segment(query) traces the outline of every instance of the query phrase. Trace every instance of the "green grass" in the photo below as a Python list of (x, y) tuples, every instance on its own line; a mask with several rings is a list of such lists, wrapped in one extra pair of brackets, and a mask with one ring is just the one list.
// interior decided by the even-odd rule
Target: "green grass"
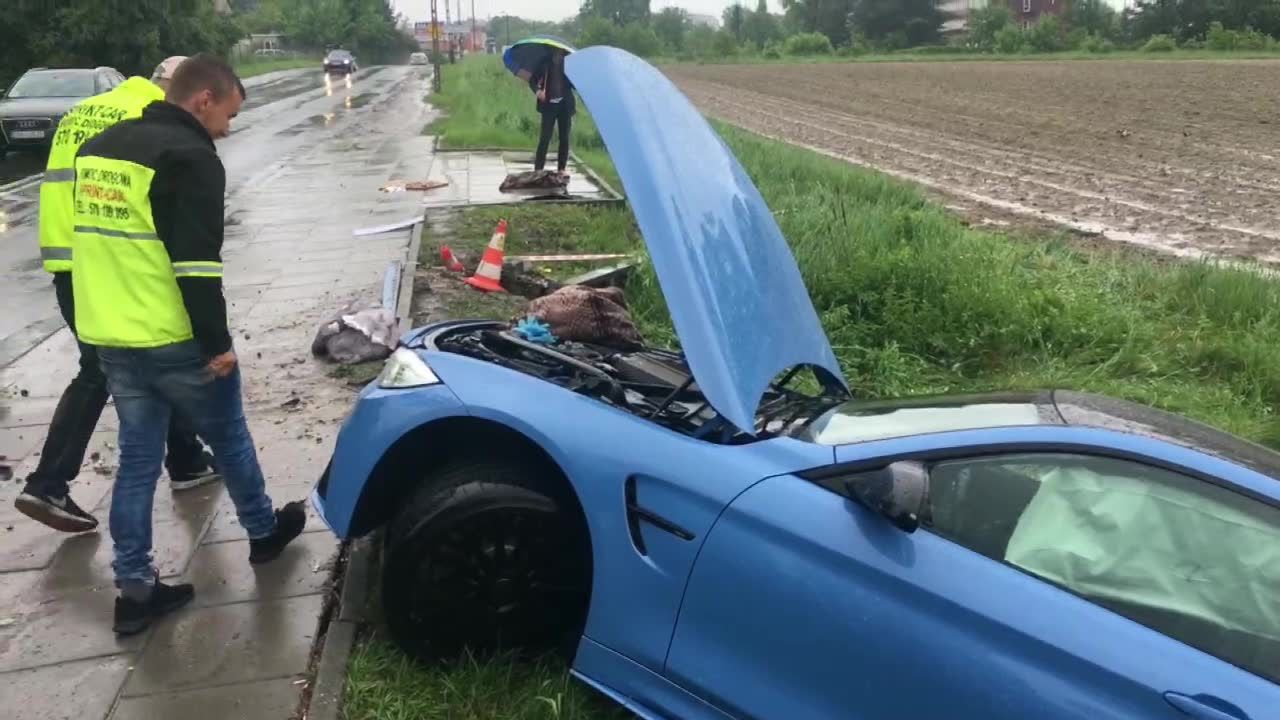
[(483, 660), (469, 658), (437, 667), (427, 667), (412, 661), (388, 641), (375, 637), (363, 640), (353, 652), (347, 680), (344, 713), (345, 720), (599, 720), (623, 719), (630, 716), (591, 689), (570, 678), (563, 664), (553, 660), (529, 663), (505, 656)]
[(241, 79), (277, 71), (293, 69), (318, 67), (319, 62), (315, 60), (301, 59), (278, 59), (268, 60), (255, 59), (232, 63), (236, 71)]

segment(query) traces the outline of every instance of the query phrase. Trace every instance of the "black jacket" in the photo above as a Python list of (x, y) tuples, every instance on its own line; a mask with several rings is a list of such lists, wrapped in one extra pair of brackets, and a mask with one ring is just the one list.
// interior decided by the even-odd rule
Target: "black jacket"
[[(576, 113), (576, 103), (573, 85), (561, 67), (563, 95), (556, 103), (557, 99), (548, 95), (547, 99), (537, 101), (537, 111), (542, 114), (555, 113), (563, 113), (571, 116)], [(529, 86), (535, 93), (544, 86), (551, 68), (551, 62), (549, 60), (542, 63), (529, 79)]]
[[(139, 118), (118, 123), (86, 143), (77, 153), (137, 163), (155, 171), (149, 195), (157, 234), (164, 243), (172, 262), (222, 262), (225, 179), (225, 170), (209, 134), (196, 118), (180, 107), (164, 102), (156, 102), (147, 107)], [(197, 341), (206, 356), (211, 357), (232, 350), (221, 277), (178, 277), (177, 282)]]

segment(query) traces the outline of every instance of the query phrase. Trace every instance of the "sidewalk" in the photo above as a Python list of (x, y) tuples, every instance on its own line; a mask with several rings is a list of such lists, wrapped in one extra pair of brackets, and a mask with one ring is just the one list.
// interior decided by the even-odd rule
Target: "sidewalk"
[[(155, 561), (164, 576), (195, 583), (196, 602), (137, 638), (118, 641), (110, 629), (113, 601), (110, 540), (106, 524), (116, 460), (114, 411), (108, 408), (91, 445), (89, 461), (72, 491), (103, 522), (98, 533), (70, 537), (31, 522), (12, 508), (22, 478), (34, 467), (54, 405), (75, 367), (74, 342), (65, 327), (0, 374), (0, 452), (14, 468), (15, 480), (0, 483), (0, 706), (8, 720), (182, 718), (282, 719), (294, 716), (307, 681), (305, 677), (337, 544), (314, 516), (305, 533), (278, 561), (255, 570), (247, 563), (248, 545), (222, 486), (173, 495), (162, 478), (155, 496)], [(339, 422), (351, 404), (352, 389), (326, 375), (330, 368), (310, 357), (310, 343), (320, 320), (355, 295), (377, 300), (388, 263), (406, 258), (408, 231), (353, 238), (353, 229), (386, 223), (422, 213), (422, 194), (378, 192), (385, 180), (426, 178), (433, 159), (430, 139), (418, 135), (429, 117), (416, 77), (377, 111), (378, 127), (331, 135), (297, 152), (283, 168), (233, 196), (224, 257), (232, 328), (245, 375), (246, 410), (275, 505), (306, 497), (330, 455)]]

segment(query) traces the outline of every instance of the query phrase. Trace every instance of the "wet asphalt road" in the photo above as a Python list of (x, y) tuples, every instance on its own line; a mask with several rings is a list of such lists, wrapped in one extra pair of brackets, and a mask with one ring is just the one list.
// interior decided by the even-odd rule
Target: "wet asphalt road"
[[(379, 117), (361, 110), (392, 93), (406, 91), (406, 80), (420, 69), (396, 66), (365, 68), (349, 79), (328, 77), (318, 71), (300, 70), (275, 73), (245, 81), (248, 97), (229, 138), (219, 142), (219, 151), (227, 170), (228, 205), (234, 208), (237, 193), (250, 192), (286, 167), (285, 159), (302, 145), (316, 139), (316, 134), (350, 134), (355, 137)], [(9, 365), (64, 325), (57, 310), (48, 274), (41, 269), (36, 228), (38, 185), (33, 181), (0, 180), (0, 308), (0, 370)], [(8, 175), (11, 167), (42, 172), (44, 159), (35, 156), (17, 157), (11, 153), (0, 169)]]

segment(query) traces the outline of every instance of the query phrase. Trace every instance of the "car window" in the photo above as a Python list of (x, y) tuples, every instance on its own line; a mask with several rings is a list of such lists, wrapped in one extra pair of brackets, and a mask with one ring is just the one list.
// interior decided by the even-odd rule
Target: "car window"
[(95, 94), (95, 74), (84, 70), (72, 70), (68, 71), (45, 71), (29, 73), (23, 76), (15, 83), (8, 96), (12, 98), (57, 97), (87, 97)]
[(1280, 677), (1280, 509), (1207, 481), (1130, 461), (1065, 454), (1024, 454), (940, 462), (930, 468), (929, 509), (924, 523), (940, 535), (1277, 683)]

